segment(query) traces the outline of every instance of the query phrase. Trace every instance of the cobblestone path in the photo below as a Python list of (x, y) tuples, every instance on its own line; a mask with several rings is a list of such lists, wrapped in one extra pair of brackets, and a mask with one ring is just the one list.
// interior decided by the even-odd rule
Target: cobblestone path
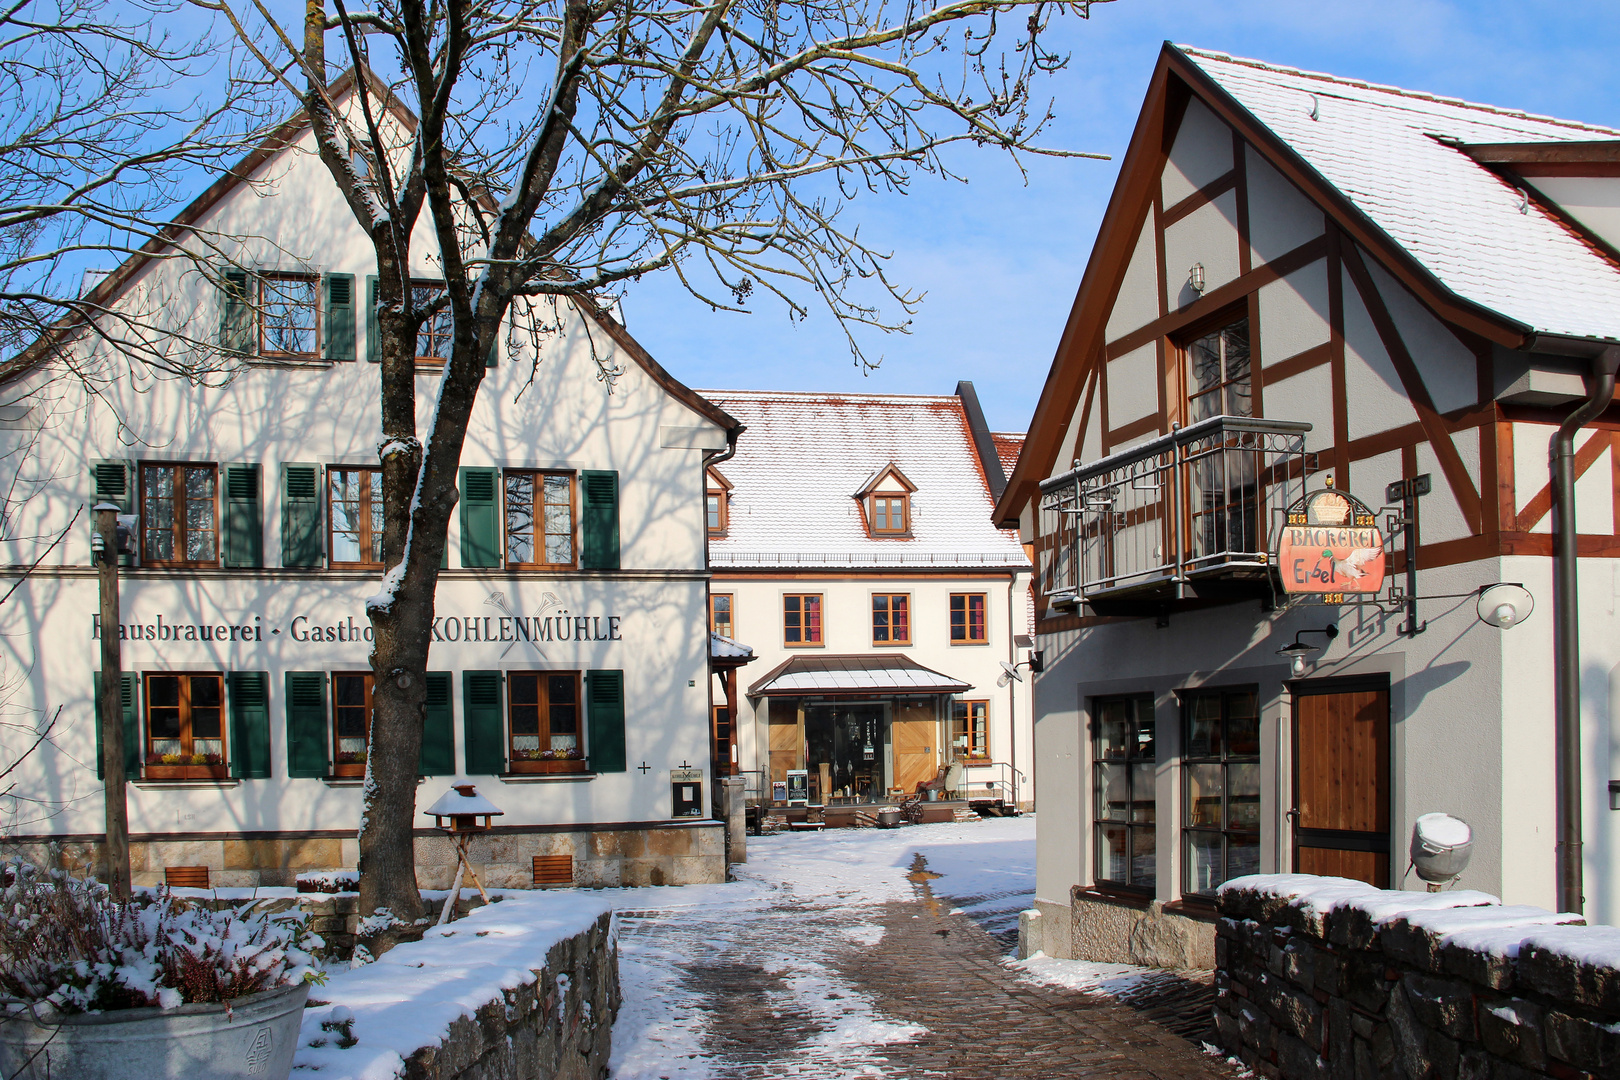
[(1140, 1012), (1098, 996), (1027, 982), (1004, 963), (1008, 947), (978, 923), (932, 895), (927, 874), (913, 874), (914, 899), (877, 904), (800, 902), (786, 889), (747, 910), (620, 912), (621, 963), (666, 963), (669, 989), (688, 1038), (671, 1048), (669, 1067), (634, 1073), (638, 1077), (711, 1077), (741, 1080), (794, 1077), (840, 1079), (860, 1077), (942, 1080), (1093, 1078), (1097, 1080), (1230, 1080), (1236, 1072)]

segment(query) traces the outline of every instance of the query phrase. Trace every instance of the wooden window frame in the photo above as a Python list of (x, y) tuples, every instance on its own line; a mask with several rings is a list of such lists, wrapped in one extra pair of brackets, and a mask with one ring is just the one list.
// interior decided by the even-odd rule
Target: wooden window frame
[[(711, 593), (709, 599), (709, 627), (711, 632), (720, 633), (726, 637), (735, 639), (736, 602), (734, 593)], [(724, 631), (720, 631), (718, 621), (715, 616), (715, 602), (723, 597), (728, 605), (728, 618), (726, 625), (728, 629)]]
[[(380, 556), (374, 561), (341, 561), (337, 559), (334, 540), (335, 524), (333, 476), (340, 473), (358, 472), (366, 475), (361, 505), (368, 509), (373, 505), (381, 506), (381, 486), (382, 472), (378, 466), (328, 466), (325, 471), (327, 490), (325, 510), (329, 567), (378, 569), (386, 565)], [(373, 514), (364, 511), (361, 515), (359, 525), (360, 547), (364, 553), (380, 548), (381, 538), (373, 534)]]
[[(1205, 391), (1198, 391), (1193, 381), (1191, 350), (1194, 344), (1212, 334), (1220, 333), (1241, 323), (1248, 324), (1249, 362), (1247, 381), (1249, 388), (1250, 415), (1254, 415), (1253, 392), (1255, 377), (1253, 326), (1248, 308), (1246, 303), (1227, 308), (1178, 331), (1172, 340), (1174, 354), (1178, 361), (1178, 379), (1181, 387), (1180, 414), (1185, 424), (1194, 423), (1194, 400), (1218, 394), (1223, 405), (1228, 387), (1240, 384), (1241, 380), (1229, 379), (1223, 362), (1221, 381)], [(1227, 415), (1223, 407), (1210, 415)]]
[[(211, 462), (144, 462), (137, 463), (141, 521), (139, 530), (142, 565), (166, 567), (218, 567), (221, 561), (220, 472), (218, 464)], [(159, 559), (149, 554), (147, 514), (148, 488), (147, 472), (150, 468), (168, 470), (173, 474), (190, 469), (207, 469), (213, 473), (212, 526), (215, 550), (213, 559), (193, 560), (182, 558)], [(175, 552), (182, 553), (186, 550), (187, 533), (185, 507), (188, 501), (184, 496), (183, 476), (175, 475), (171, 499), (175, 504), (170, 528)]]
[[(582, 772), (586, 770), (586, 731), (588, 722), (583, 673), (579, 670), (519, 670), (506, 672), (505, 715), (504, 720), (507, 761), (512, 772)], [(575, 719), (574, 748), (555, 748), (550, 743), (559, 734), (552, 731), (552, 708), (550, 679), (568, 677), (573, 684)], [(515, 708), (536, 705), (538, 712), (538, 749), (531, 751), (516, 748), (513, 718)], [(535, 702), (519, 701), (516, 689), (518, 679), (536, 679), (536, 698)], [(570, 751), (574, 757), (540, 757), (556, 753), (560, 749)]]
[[(450, 323), (450, 313), (447, 306), (423, 322), (415, 337), (414, 363), (419, 368), (436, 371), (442, 369), (448, 358), (448, 350), (453, 349), (453, 327)], [(418, 290), (443, 294), (447, 292), (447, 285), (441, 281), (413, 279), (411, 283), (413, 306), (419, 306)], [(432, 344), (438, 339), (444, 339), (447, 356), (423, 354), (420, 350), (424, 337)], [(442, 329), (435, 321), (442, 318), (446, 321)], [(436, 297), (425, 297), (430, 301)]]
[[(784, 593), (782, 600), (783, 624), (783, 640), (785, 648), (816, 648), (825, 646), (826, 608), (823, 592), (808, 593)], [(804, 601), (814, 599), (816, 612), (815, 625), (816, 636), (813, 640), (806, 638), (806, 606)], [(797, 615), (799, 621), (797, 629), (801, 640), (790, 640), (789, 601), (798, 601), (798, 610), (791, 613)]]
[[(148, 779), (203, 780), (225, 779), (229, 776), (230, 748), (229, 737), (230, 713), (225, 674), (218, 671), (150, 671), (141, 673), (140, 684), (142, 693), (141, 710), (143, 737), (143, 775)], [(191, 759), (196, 756), (195, 745), (197, 738), (192, 731), (192, 679), (213, 678), (218, 684), (219, 737), (220, 749), (218, 762), (195, 763)], [(183, 746), (178, 756), (184, 761), (162, 762), (160, 753), (154, 747), (152, 712), (153, 706), (152, 679), (178, 679), (179, 690), (179, 740)]]
[[(913, 622), (910, 593), (872, 593), (871, 598), (871, 639), (873, 645), (908, 646), (913, 643), (911, 631)], [(887, 618), (887, 638), (879, 638), (879, 624), (880, 602), (882, 606), (882, 612)], [(896, 615), (895, 602), (899, 601), (903, 636), (895, 636)]]
[[(1158, 829), (1157, 767), (1158, 727), (1154, 700), (1148, 693), (1098, 697), (1091, 700), (1091, 746), (1092, 832), (1093, 847), (1092, 880), (1110, 891), (1149, 896), (1154, 894), (1165, 860), (1159, 858)], [(1128, 704), (1132, 709), (1130, 747), (1123, 756), (1104, 757), (1103, 749), (1104, 729), (1103, 710), (1113, 704)], [(1104, 830), (1121, 827), (1126, 831), (1126, 881), (1104, 874)], [(1105, 817), (1102, 811), (1106, 793), (1105, 769), (1121, 768), (1125, 786), (1125, 804), (1129, 809), (1124, 819)], [(1136, 881), (1136, 836), (1144, 833), (1152, 836), (1154, 857), (1153, 881)], [(1135, 820), (1134, 814), (1139, 793), (1134, 790), (1138, 772), (1143, 765), (1150, 766), (1152, 818), (1146, 822)], [(1146, 723), (1152, 726), (1152, 755), (1142, 753), (1139, 733), (1144, 721), (1144, 710)]]
[[(872, 536), (887, 537), (900, 537), (909, 536), (911, 531), (909, 497), (909, 492), (897, 492), (884, 491), (870, 493), (867, 498), (867, 511), (869, 531)], [(878, 504), (880, 500), (900, 502), (900, 525), (894, 526), (892, 513), (883, 515), (891, 522), (888, 526), (879, 527), (879, 519)]]
[[(346, 671), (342, 672), (332, 672), (330, 676), (330, 692), (331, 774), (336, 777), (363, 777), (366, 769), (366, 757), (369, 752), (369, 730), (374, 714), (374, 676), (372, 672)], [(367, 749), (361, 751), (358, 759), (342, 760), (342, 754), (353, 752), (341, 750), (338, 723), (339, 695), (338, 690), (338, 679), (361, 678), (363, 685), (364, 708), (366, 715), (365, 731), (361, 738)]]
[[(978, 764), (991, 762), (990, 746), (989, 699), (959, 699), (952, 702), (951, 731), (951, 743), (952, 753), (957, 753), (958, 738), (965, 738), (966, 749), (960, 751), (960, 759), (969, 764)], [(976, 753), (974, 749), (974, 709), (976, 705), (983, 723), (982, 747)], [(962, 709), (960, 717), (957, 710)]]
[[(322, 359), (323, 341), (322, 280), (319, 274), (297, 272), (261, 271), (253, 276), (255, 294), (258, 356), (268, 359), (286, 361), (317, 361)], [(288, 352), (269, 348), (266, 336), (272, 302), (266, 297), (266, 286), (272, 282), (306, 282), (312, 287), (313, 302), (310, 306), (313, 348), (307, 352)], [(278, 300), (275, 306), (291, 308), (298, 307)]]
[[(985, 645), (989, 644), (988, 625), (988, 592), (962, 592), (950, 594), (949, 601), (950, 624), (949, 629), (949, 640), (951, 645)], [(981, 635), (977, 637), (972, 636), (972, 622), (970, 601), (975, 597), (979, 599), (982, 608), (980, 618)], [(961, 600), (961, 619), (962, 637), (957, 635), (958, 619), (958, 600)]]
[[(573, 569), (580, 565), (581, 534), (580, 487), (578, 475), (571, 470), (513, 468), (500, 470), (499, 483), (500, 536), (502, 564), (509, 570), (551, 571)], [(564, 563), (534, 562), (518, 562), (510, 559), (509, 513), (507, 479), (516, 476), (531, 477), (531, 501), (536, 493), (540, 495), (540, 513), (536, 515), (533, 500), (530, 509), (531, 531), (531, 550), (542, 558), (545, 552), (544, 479), (550, 477), (564, 478), (568, 484), (570, 561)]]
[[(1182, 893), (1197, 897), (1212, 897), (1222, 882), (1234, 877), (1230, 857), (1231, 840), (1235, 836), (1251, 841), (1258, 855), (1260, 843), (1259, 797), (1263, 789), (1261, 766), (1263, 754), (1260, 733), (1260, 703), (1258, 688), (1250, 686), (1204, 687), (1180, 692), (1182, 806), (1177, 838), (1182, 864)], [(1192, 779), (1195, 766), (1221, 766), (1220, 823), (1215, 826), (1192, 823), (1193, 805)], [(1195, 700), (1205, 697), (1220, 697), (1221, 746), (1218, 754), (1194, 755), (1191, 735)], [(1252, 828), (1236, 828), (1232, 825), (1230, 777), (1233, 765), (1254, 767), (1256, 776), (1255, 820)], [(1199, 836), (1220, 836), (1222, 878), (1203, 890), (1193, 889), (1192, 841)], [(1255, 738), (1253, 754), (1231, 753), (1229, 701), (1232, 697), (1247, 695), (1253, 702)], [(1258, 862), (1253, 870), (1244, 869), (1243, 873), (1258, 872)]]

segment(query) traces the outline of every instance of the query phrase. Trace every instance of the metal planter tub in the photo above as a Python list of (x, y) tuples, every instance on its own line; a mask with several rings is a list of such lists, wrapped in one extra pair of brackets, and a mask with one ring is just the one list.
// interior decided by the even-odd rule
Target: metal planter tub
[(24, 1013), (0, 1014), (0, 1075), (12, 1080), (131, 1080), (199, 1080), (203, 1078), (267, 1080), (285, 1080), (290, 1074), (309, 986), (301, 984), (239, 998), (229, 1004), (188, 1004), (171, 1009), (143, 1008), (62, 1017), (45, 1024)]

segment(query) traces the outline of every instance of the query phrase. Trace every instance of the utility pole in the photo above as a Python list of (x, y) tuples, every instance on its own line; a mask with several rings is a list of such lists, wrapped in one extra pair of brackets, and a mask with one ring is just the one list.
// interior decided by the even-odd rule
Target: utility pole
[(109, 885), (115, 898), (128, 900), (131, 894), (123, 716), (118, 573), (119, 546), (117, 531), (118, 504), (103, 502), (93, 506), (95, 530), (92, 545), (93, 558), (97, 564), (100, 598), (101, 683), (98, 704), (98, 720), (101, 728), (105, 805), (105, 842)]

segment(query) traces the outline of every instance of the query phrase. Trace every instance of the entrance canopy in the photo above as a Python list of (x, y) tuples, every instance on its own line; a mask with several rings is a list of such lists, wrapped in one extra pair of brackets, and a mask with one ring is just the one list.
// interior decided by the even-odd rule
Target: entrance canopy
[(972, 685), (927, 668), (900, 654), (864, 654), (860, 655), (822, 655), (793, 657), (766, 674), (749, 688), (748, 695), (765, 697), (819, 695), (852, 696), (936, 694), (954, 694), (972, 689)]

